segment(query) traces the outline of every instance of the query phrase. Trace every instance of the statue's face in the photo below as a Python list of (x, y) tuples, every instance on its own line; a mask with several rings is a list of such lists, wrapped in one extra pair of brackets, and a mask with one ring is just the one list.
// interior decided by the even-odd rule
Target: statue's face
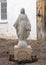
[(25, 9), (23, 7), (21, 10), (21, 14), (25, 14)]

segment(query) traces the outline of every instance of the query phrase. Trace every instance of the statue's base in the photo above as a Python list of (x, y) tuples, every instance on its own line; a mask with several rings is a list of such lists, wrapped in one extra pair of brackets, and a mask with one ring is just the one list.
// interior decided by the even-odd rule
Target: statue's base
[(27, 42), (23, 40), (19, 40), (18, 45), (20, 47), (27, 47)]
[(32, 49), (31, 46), (23, 47), (24, 48), (17, 46), (19, 45), (15, 45), (14, 48), (14, 59), (19, 61), (30, 60), (31, 60)]

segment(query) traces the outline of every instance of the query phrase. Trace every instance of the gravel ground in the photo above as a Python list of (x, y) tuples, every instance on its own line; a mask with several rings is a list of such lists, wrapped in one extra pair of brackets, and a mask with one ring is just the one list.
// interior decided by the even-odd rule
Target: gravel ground
[[(17, 65), (13, 62), (9, 61), (9, 54), (10, 53), (13, 53), (13, 49), (14, 45), (16, 45), (18, 41), (16, 40), (7, 40), (3, 39), (5, 40), (1, 39), (0, 42), (0, 65)], [(32, 40), (34, 41), (28, 40), (30, 41), (27, 41), (30, 46), (31, 44), (33, 51), (32, 55), (37, 55), (39, 59), (38, 60), (37, 62), (31, 63), (27, 63), (23, 65), (46, 65), (46, 41), (36, 41)], [(6, 52), (10, 52), (8, 53)]]

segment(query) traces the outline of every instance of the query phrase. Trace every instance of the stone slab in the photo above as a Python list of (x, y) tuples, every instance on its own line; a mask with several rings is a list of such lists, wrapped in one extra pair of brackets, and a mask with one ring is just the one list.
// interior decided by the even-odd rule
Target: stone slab
[(14, 59), (19, 61), (30, 60), (31, 60), (32, 49), (31, 46), (23, 47), (24, 48), (17, 46), (19, 45), (15, 45), (14, 48)]

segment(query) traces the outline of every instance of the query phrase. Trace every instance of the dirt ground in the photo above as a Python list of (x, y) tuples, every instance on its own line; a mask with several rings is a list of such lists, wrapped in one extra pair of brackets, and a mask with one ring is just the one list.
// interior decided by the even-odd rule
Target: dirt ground
[[(13, 49), (14, 45), (16, 45), (18, 41), (19, 40), (10, 40), (0, 39), (0, 65), (16, 65), (14, 62), (10, 61), (9, 62), (9, 53), (12, 53), (13, 53)], [(39, 59), (38, 60), (37, 62), (31, 63), (27, 63), (24, 65), (46, 65), (46, 41), (40, 41), (31, 40), (27, 41), (30, 46), (31, 44), (33, 51), (32, 55), (37, 55)], [(6, 52), (10, 52), (8, 53)]]

